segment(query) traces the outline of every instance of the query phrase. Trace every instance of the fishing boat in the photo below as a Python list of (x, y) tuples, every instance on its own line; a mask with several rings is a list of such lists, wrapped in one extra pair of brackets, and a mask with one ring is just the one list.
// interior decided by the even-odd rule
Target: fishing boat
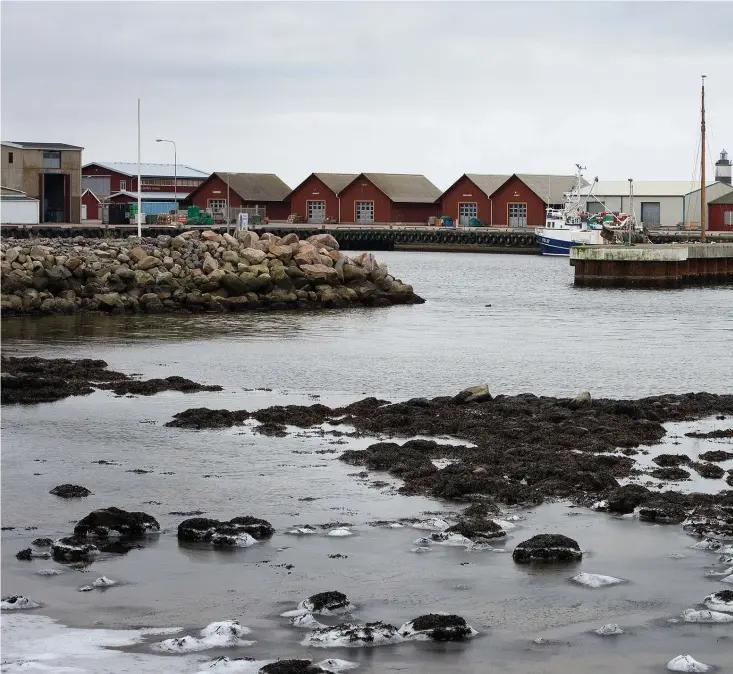
[[(595, 178), (590, 188), (586, 189), (587, 184), (582, 177), (585, 168), (577, 164), (576, 185), (572, 192), (567, 194), (564, 209), (551, 208), (548, 202), (545, 226), (536, 230), (536, 236), (542, 255), (569, 256), (571, 248), (575, 246), (598, 245), (612, 243), (620, 239), (619, 234), (623, 232), (630, 232), (636, 229), (635, 218), (631, 215), (610, 211), (592, 194), (599, 178)], [(591, 200), (600, 204), (604, 209), (598, 213), (589, 214), (587, 204)], [(630, 188), (633, 196), (633, 188), (630, 181)]]

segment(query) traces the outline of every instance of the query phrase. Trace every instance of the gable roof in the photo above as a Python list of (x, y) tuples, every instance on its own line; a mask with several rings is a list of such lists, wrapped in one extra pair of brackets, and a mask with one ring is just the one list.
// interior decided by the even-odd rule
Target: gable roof
[(91, 195), (96, 201), (101, 203), (101, 202), (99, 198), (91, 189), (87, 188), (82, 193), (81, 197), (83, 198), (87, 193), (91, 194)]
[(423, 175), (418, 174), (361, 173), (348, 184), (354, 183), (358, 179), (363, 176), (388, 197), (393, 203), (434, 203), (441, 195), (441, 191)]
[(713, 200), (708, 202), (708, 204), (733, 204), (733, 190), (732, 190), (724, 194)]
[[(292, 191), (290, 187), (275, 174), (253, 173), (214, 172), (209, 178), (216, 176), (224, 182), (228, 182), (230, 190), (238, 195), (245, 201), (284, 201)], [(190, 194), (189, 198), (202, 187), (200, 186)]]
[(84, 147), (61, 143), (48, 142), (50, 143), (38, 142), (14, 141), (2, 141), (3, 145), (25, 149), (59, 150), (69, 150), (80, 151), (84, 149)]
[(336, 194), (340, 193), (341, 191), (358, 177), (358, 174), (338, 173), (314, 173), (313, 175), (319, 179)]
[[(543, 174), (530, 174), (521, 173), (517, 174), (465, 174), (471, 181), (489, 197), (490, 197), (510, 179), (515, 176), (520, 180), (533, 192), (544, 201), (549, 200), (551, 204), (560, 204), (565, 202), (565, 194), (575, 188), (577, 177), (573, 175)], [(588, 182), (583, 179), (582, 183), (587, 186)]]
[[(140, 169), (141, 177), (150, 177), (173, 178), (177, 174), (177, 178), (199, 178), (203, 179), (207, 178), (209, 174), (186, 165), (147, 163), (141, 163)], [(136, 162), (99, 162), (95, 161), (82, 165), (82, 171), (91, 166), (96, 166), (132, 177), (138, 176), (138, 166)]]
[(0, 193), (4, 195), (15, 196), (22, 196), (27, 195), (25, 191), (5, 186), (0, 186)]

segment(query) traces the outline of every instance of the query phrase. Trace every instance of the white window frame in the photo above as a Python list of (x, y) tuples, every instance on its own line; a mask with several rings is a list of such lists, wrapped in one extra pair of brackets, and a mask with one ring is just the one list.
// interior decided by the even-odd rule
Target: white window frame
[(126, 191), (127, 189), (127, 180), (120, 180), (119, 187), (119, 191)]
[[(375, 205), (373, 200), (360, 200), (354, 202), (354, 208), (355, 222), (363, 224), (373, 224), (375, 215)], [(363, 219), (362, 213), (364, 210), (371, 211), (371, 219)], [(368, 208), (364, 209), (366, 205)]]
[(226, 199), (207, 199), (207, 208), (211, 209), (212, 213), (219, 212), (224, 213), (226, 212), (227, 204)]
[(733, 226), (733, 210), (726, 210), (728, 211), (724, 211), (724, 226)]
[(61, 169), (61, 151), (43, 151), (43, 169)]
[(325, 222), (326, 216), (326, 204), (325, 200), (307, 200), (306, 205), (306, 220), (310, 223), (312, 219), (313, 221), (311, 204), (322, 204), (322, 209), (318, 209), (322, 212), (322, 219), (318, 221), (321, 223)]

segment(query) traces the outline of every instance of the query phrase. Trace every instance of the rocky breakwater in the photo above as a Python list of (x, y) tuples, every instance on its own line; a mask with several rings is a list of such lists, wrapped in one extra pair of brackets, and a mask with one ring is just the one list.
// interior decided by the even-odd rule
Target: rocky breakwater
[(384, 264), (378, 262), (370, 252), (349, 257), (340, 252), (338, 242), (329, 234), (314, 235), (302, 242), (294, 232), (281, 238), (270, 233), (240, 232), (235, 236), (195, 230), (173, 237), (167, 236), (139, 239), (131, 237), (126, 241), (78, 238), (68, 239), (6, 240), (0, 246), (1, 311), (5, 314), (51, 314), (85, 312), (127, 313), (200, 312), (240, 311), (258, 309), (312, 309), (423, 303), (411, 287), (394, 278)]

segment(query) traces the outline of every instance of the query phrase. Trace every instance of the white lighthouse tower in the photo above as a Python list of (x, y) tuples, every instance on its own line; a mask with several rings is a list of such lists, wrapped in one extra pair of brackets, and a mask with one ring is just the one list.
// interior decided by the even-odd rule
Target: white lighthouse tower
[(715, 174), (715, 181), (729, 185), (731, 185), (731, 176), (732, 162), (728, 158), (728, 154), (724, 149), (720, 155), (719, 159), (715, 165), (716, 169)]

